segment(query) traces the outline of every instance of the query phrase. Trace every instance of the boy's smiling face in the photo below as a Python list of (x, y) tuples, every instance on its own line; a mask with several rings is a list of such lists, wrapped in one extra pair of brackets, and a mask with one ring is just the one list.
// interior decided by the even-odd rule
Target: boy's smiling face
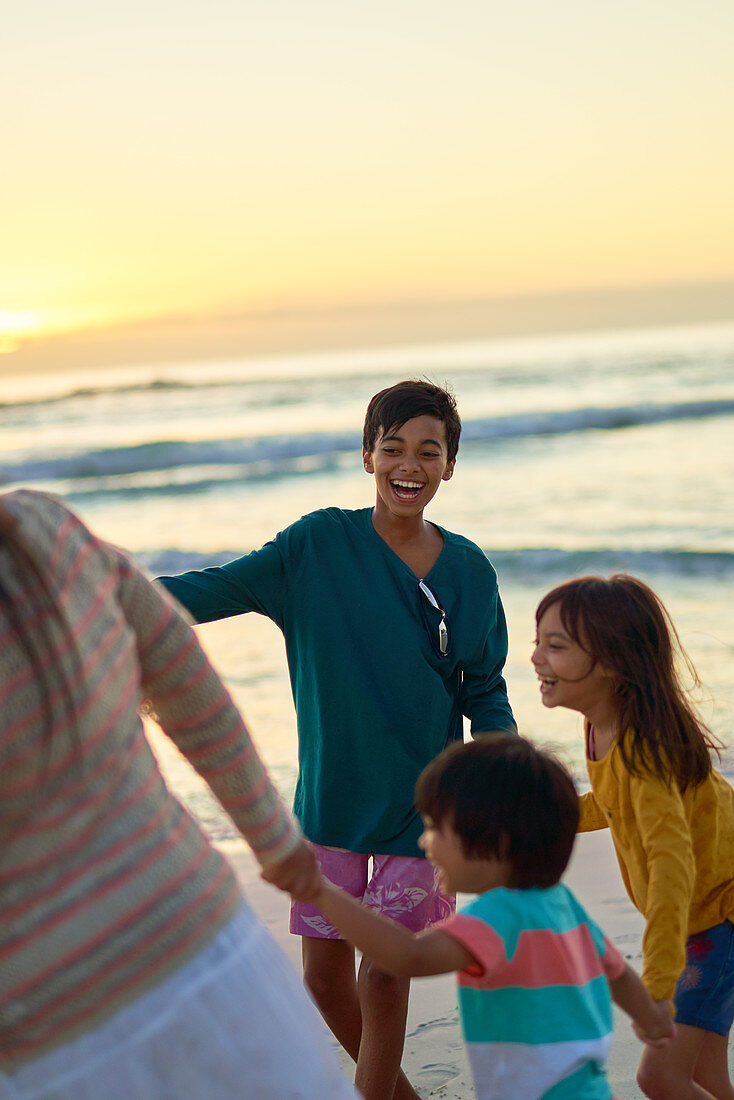
[(388, 512), (398, 519), (419, 516), (436, 493), (442, 481), (449, 480), (453, 474), (455, 459), (448, 461), (445, 425), (440, 419), (423, 414), (380, 434), (372, 452), (363, 450), (364, 469), (375, 476), (377, 492), (377, 510)]
[(505, 860), (471, 856), (465, 854), (463, 842), (447, 820), (437, 824), (423, 816), (423, 832), (418, 841), (419, 845), (437, 870), (441, 889), (448, 893), (482, 893), (500, 886), (506, 886), (510, 879), (511, 865)]

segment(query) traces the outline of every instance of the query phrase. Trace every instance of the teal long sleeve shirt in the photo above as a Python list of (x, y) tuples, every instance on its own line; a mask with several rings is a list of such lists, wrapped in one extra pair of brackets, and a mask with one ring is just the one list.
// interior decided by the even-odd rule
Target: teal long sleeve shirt
[(445, 546), (425, 580), (445, 611), (448, 634), (448, 654), (441, 656), (437, 638), (440, 616), (419, 589), (418, 578), (373, 529), (371, 509), (347, 510), (328, 508), (303, 517), (258, 550), (222, 566), (159, 579), (200, 623), (252, 611), (271, 618), (283, 631), (298, 726), (299, 772), (293, 808), (306, 836), (318, 844), (341, 847), (355, 852), (420, 856), (417, 842), (422, 827), (414, 806), (414, 786), (421, 769), (451, 741), (463, 737), (462, 713), (470, 718), (472, 733), (516, 729), (502, 673), (507, 651), (507, 631), (494, 570), (483, 551), (467, 538), (442, 530)]

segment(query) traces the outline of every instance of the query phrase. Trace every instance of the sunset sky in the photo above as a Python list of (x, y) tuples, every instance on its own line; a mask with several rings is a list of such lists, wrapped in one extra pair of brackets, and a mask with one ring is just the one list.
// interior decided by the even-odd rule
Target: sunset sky
[(58, 334), (86, 326), (132, 332), (144, 355), (145, 334), (195, 324), (215, 337), (222, 325), (308, 315), (312, 342), (337, 314), (432, 302), (445, 310), (455, 302), (613, 288), (705, 283), (734, 279), (734, 81), (732, 77), (734, 6), (730, 0), (350, 0), (132, 0), (113, 5), (91, 0), (23, 0), (5, 12), (0, 39), (0, 82), (3, 104), (0, 192), (0, 347), (6, 360), (58, 343)]

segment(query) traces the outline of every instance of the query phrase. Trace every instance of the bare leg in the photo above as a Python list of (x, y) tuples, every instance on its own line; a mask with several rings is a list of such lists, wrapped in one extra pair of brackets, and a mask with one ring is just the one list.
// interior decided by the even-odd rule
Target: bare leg
[[(721, 1067), (712, 1074), (705, 1075), (709, 1060), (719, 1046), (712, 1041), (720, 1038), (726, 1067), (726, 1040), (707, 1031), (686, 1025), (676, 1025), (676, 1034), (664, 1048), (645, 1047), (639, 1068), (637, 1080), (642, 1090), (650, 1100), (734, 1100), (734, 1095), (729, 1084), (729, 1091), (712, 1092), (701, 1082), (704, 1076), (709, 1084), (721, 1079)], [(699, 1073), (699, 1063), (703, 1069)]]
[[(400, 1068), (407, 1010), (407, 988), (406, 990), (397, 1060), (393, 1065), (393, 1056), (387, 1049), (394, 1050), (396, 1046), (391, 1034), (382, 1035), (378, 1027), (365, 1027), (365, 1035), (368, 1045), (362, 1055), (363, 1012), (360, 1002), (364, 984), (360, 975), (359, 993), (355, 970), (355, 955), (353, 947), (347, 941), (322, 939), (315, 937), (302, 937), (302, 951), (304, 980), (325, 1021), (340, 1044), (358, 1065), (356, 1083), (368, 1100), (383, 1100), (392, 1096), (394, 1100), (418, 1100), (418, 1096)], [(381, 1082), (385, 1079), (380, 1071), (378, 1082), (371, 1093), (364, 1092), (365, 1085), (372, 1089), (370, 1066), (375, 1063), (382, 1071), (382, 1064), (387, 1063), (387, 1077), (392, 1079), (391, 1091), (385, 1091)], [(365, 1009), (367, 1018), (375, 1017), (370, 995)], [(364, 1085), (359, 1080), (360, 1073), (366, 1074), (367, 1079)], [(396, 980), (383, 975), (388, 983)], [(359, 975), (367, 964), (363, 962)]]
[(362, 1035), (355, 1079), (355, 1084), (366, 1100), (383, 1100), (386, 1096), (396, 1100), (418, 1100), (418, 1095), (400, 1069), (404, 1045), (410, 983), (410, 978), (399, 978), (383, 973), (368, 959), (363, 958), (360, 966), (358, 987), (362, 1014)]
[(325, 1021), (336, 1038), (356, 1063), (358, 1057), (362, 1026), (361, 1012), (358, 999), (355, 966), (355, 953), (352, 945), (343, 940), (334, 940), (303, 936), (302, 943), (303, 978)]
[(728, 1067), (728, 1036), (723, 1036), (710, 1032), (704, 1032), (705, 1037), (702, 1044), (693, 1074), (694, 1080), (697, 1084), (708, 1091), (717, 1100), (734, 1100), (734, 1088), (731, 1082)]

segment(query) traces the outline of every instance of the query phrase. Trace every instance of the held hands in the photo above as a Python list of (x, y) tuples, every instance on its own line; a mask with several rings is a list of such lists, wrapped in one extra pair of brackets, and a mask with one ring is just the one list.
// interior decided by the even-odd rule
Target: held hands
[(664, 999), (664, 1001), (655, 1001), (654, 1005), (658, 1020), (644, 1028), (636, 1021), (632, 1020), (632, 1027), (639, 1040), (651, 1046), (657, 1048), (666, 1046), (669, 1039), (673, 1037), (674, 1031), (671, 1002)]
[(294, 897), (298, 901), (307, 902), (313, 900), (321, 888), (321, 876), (320, 867), (311, 847), (306, 840), (302, 840), (297, 848), (287, 857), (262, 869), (261, 878)]

